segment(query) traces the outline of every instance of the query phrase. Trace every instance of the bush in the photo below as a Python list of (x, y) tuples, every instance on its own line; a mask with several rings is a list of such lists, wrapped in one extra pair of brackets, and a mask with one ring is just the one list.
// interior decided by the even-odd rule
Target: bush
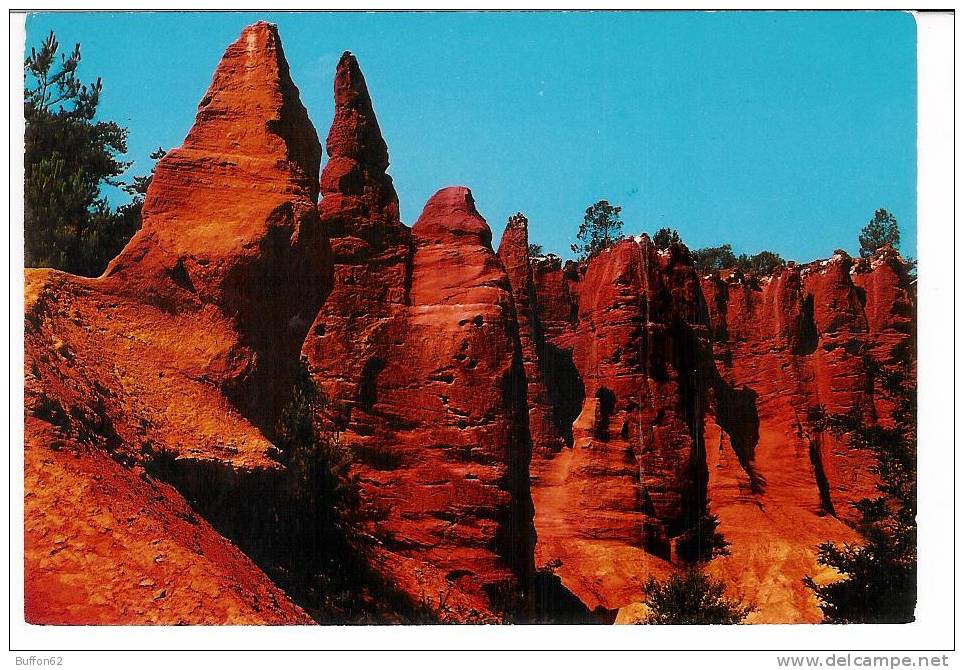
[(324, 397), (303, 364), (293, 387), (291, 397), (276, 425), (276, 440), (286, 472), (284, 495), (276, 510), (277, 524), (276, 554), (296, 591), (318, 608), (327, 611), (342, 610), (353, 605), (350, 601), (359, 591), (359, 569), (356, 565), (352, 525), (357, 519), (359, 503), (356, 483), (350, 476), (351, 453), (341, 445), (336, 435), (326, 431), (319, 421), (325, 406)]
[(732, 250), (731, 245), (725, 244), (718, 247), (709, 247), (698, 249), (692, 252), (692, 255), (696, 269), (702, 272), (720, 271), (719, 270), (736, 267), (737, 259)]
[(676, 230), (665, 227), (660, 229), (654, 234), (653, 239), (654, 246), (658, 249), (668, 249), (671, 245), (681, 243), (681, 238)]
[(772, 274), (774, 270), (785, 265), (785, 261), (780, 255), (770, 251), (765, 250), (751, 256), (742, 253), (738, 258), (735, 266), (743, 272), (763, 276), (768, 276)]
[(699, 568), (689, 567), (683, 575), (675, 574), (662, 584), (651, 577), (644, 586), (645, 603), (649, 609), (648, 617), (640, 623), (649, 624), (683, 624), (694, 625), (717, 624), (740, 624), (755, 609), (752, 605), (746, 604), (741, 600), (734, 600), (726, 597), (724, 583), (709, 576)]
[(753, 255), (742, 254), (737, 257), (733, 252), (730, 244), (725, 244), (718, 247), (708, 247), (695, 250), (692, 255), (696, 269), (702, 272), (710, 272), (728, 269), (738, 269), (745, 273), (757, 275), (768, 276), (777, 268), (786, 264), (785, 260), (777, 253), (765, 250)]

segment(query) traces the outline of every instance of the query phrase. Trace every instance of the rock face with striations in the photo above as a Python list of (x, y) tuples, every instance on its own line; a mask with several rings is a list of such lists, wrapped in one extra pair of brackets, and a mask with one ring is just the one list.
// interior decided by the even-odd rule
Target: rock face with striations
[[(874, 494), (873, 455), (849, 448), (845, 441), (819, 429), (819, 416), (855, 412), (868, 421), (884, 418), (889, 410), (878, 401), (873, 371), (877, 365), (893, 365), (905, 354), (909, 336), (907, 321), (898, 317), (894, 324), (878, 318), (861, 284), (875, 284), (875, 273), (882, 267), (880, 289), (898, 304), (910, 305), (908, 279), (885, 262), (855, 263), (840, 251), (828, 260), (780, 270), (760, 280), (732, 273), (704, 278), (703, 288), (710, 311), (718, 369), (722, 377), (753, 402), (744, 411), (728, 418), (719, 406), (707, 422), (707, 447), (710, 476), (709, 493), (711, 508), (721, 519), (721, 530), (732, 544), (731, 555), (716, 562), (722, 575), (745, 590), (759, 594), (756, 621), (820, 621), (814, 596), (798, 582), (806, 574), (826, 578), (814, 561), (813, 547), (824, 541), (851, 542), (858, 540), (850, 525), (857, 519), (851, 503)], [(735, 426), (753, 425), (749, 435), (721, 428), (726, 418)], [(871, 328), (867, 315), (873, 313), (878, 324)]]
[(700, 279), (680, 246), (657, 253), (646, 237), (621, 242), (581, 265), (562, 268), (558, 260), (537, 261), (533, 268), (535, 308), (549, 344), (571, 355), (577, 375), (548, 382), (550, 386), (567, 385), (585, 401), (573, 425), (572, 444), (556, 456), (534, 458), (532, 468), (537, 533), (536, 564), (550, 566), (588, 607), (621, 608), (642, 597), (639, 575), (663, 575), (674, 569), (674, 539), (692, 525), (705, 504), (720, 520), (720, 531), (731, 544), (730, 555), (714, 560), (709, 569), (725, 578), (735, 593), (754, 594), (758, 608), (750, 620), (761, 622), (819, 621), (817, 602), (799, 581), (807, 575), (830, 578), (816, 563), (814, 549), (821, 541), (856, 542), (851, 503), (874, 493), (873, 455), (852, 450), (816, 423), (819, 414), (857, 412), (867, 419), (885, 421), (890, 409), (875, 390), (874, 367), (893, 364), (909, 353), (914, 304), (902, 263), (889, 248), (855, 264), (845, 254), (759, 279), (730, 271)]
[(233, 322), (237, 342), (198, 374), (226, 390), (237, 402), (266, 420), (275, 415), (291, 377), (277, 372), (295, 360), (308, 327), (324, 297), (328, 279), (328, 256), (315, 208), (321, 147), (290, 75), (276, 28), (262, 22), (249, 27), (225, 52), (183, 145), (171, 151), (158, 164), (143, 209), (143, 227), (108, 268), (104, 278), (118, 290), (168, 311), (216, 311)]
[(671, 569), (672, 539), (688, 528), (704, 504), (705, 472), (701, 423), (708, 392), (697, 384), (697, 372), (710, 361), (705, 314), (701, 310), (699, 286), (684, 248), (658, 253), (647, 236), (620, 241), (574, 272), (554, 271), (539, 273), (553, 283), (536, 291), (537, 297), (548, 294), (559, 312), (546, 318), (562, 326), (551, 339), (552, 344), (571, 358), (575, 376), (552, 382), (572, 388), (571, 396), (582, 397), (582, 408), (572, 427), (572, 447), (551, 458), (533, 461), (533, 497), (536, 505), (537, 565), (554, 565), (564, 584), (591, 608), (616, 609), (641, 597), (643, 582), (651, 575), (664, 575)]
[(476, 210), (468, 188), (445, 188), (430, 199), (412, 230), (399, 222), (397, 199), (386, 171), (388, 158), (364, 79), (353, 56), (346, 53), (339, 62), (335, 84), (336, 112), (328, 141), (329, 161), (322, 174), (321, 220), (330, 239), (335, 264), (333, 290), (313, 323), (302, 350), (310, 372), (329, 400), (327, 413), (343, 444), (353, 455), (352, 475), (359, 483), (363, 532), (373, 540), (362, 549), (374, 571), (416, 606), (424, 606), (445, 619), (455, 621), (494, 621), (521, 611), (532, 572), (532, 511), (528, 488), (529, 441), (526, 420), (524, 375), (511, 291), (506, 274), (492, 250), (490, 229)]

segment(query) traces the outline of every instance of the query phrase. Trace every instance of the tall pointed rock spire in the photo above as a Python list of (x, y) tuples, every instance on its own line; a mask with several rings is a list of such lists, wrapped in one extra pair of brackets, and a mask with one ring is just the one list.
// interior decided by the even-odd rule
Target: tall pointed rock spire
[(233, 322), (240, 345), (237, 370), (214, 382), (241, 396), (240, 388), (253, 383), (260, 390), (250, 395), (261, 408), (257, 411), (270, 416), (274, 385), (284, 385), (283, 369), (298, 361), (300, 346), (330, 283), (330, 258), (319, 221), (316, 205), (321, 146), (290, 74), (276, 26), (262, 22), (247, 27), (226, 50), (199, 105), (196, 119), (182, 146), (169, 152), (158, 164), (143, 207), (143, 226), (106, 271), (105, 281), (142, 300), (182, 312), (213, 306)]
[(537, 301), (529, 255), (528, 220), (521, 212), (509, 218), (501, 239), (498, 254), (510, 281), (516, 310), (523, 363), (526, 375), (529, 423), (534, 452), (544, 455), (551, 455), (559, 451), (565, 443), (553, 421), (552, 405), (544, 380), (542, 359), (545, 348), (545, 340), (536, 307)]
[[(321, 178), (320, 218), (333, 250), (333, 288), (308, 332), (301, 351), (313, 379), (328, 401), (325, 418), (339, 434), (340, 443), (354, 455), (350, 473), (357, 478), (360, 507), (374, 512), (361, 521), (360, 535), (373, 539), (363, 552), (372, 567), (400, 596), (421, 604), (423, 593), (448, 592), (444, 614), (460, 621), (494, 621), (525, 608), (532, 571), (532, 508), (528, 488), (529, 439), (525, 426), (525, 388), (509, 283), (491, 247), (491, 233), (466, 188), (444, 189), (431, 198), (418, 222), (411, 230), (400, 222), (397, 195), (387, 174), (388, 155), (363, 76), (353, 55), (346, 53), (339, 62), (335, 79), (335, 115), (327, 143), (329, 158)], [(447, 519), (458, 509), (457, 530)]]
[(384, 172), (389, 165), (388, 150), (375, 115), (365, 79), (354, 55), (346, 51), (340, 59), (337, 67), (334, 85), (335, 105), (335, 118), (327, 140), (327, 151), (332, 158), (352, 158), (369, 167)]
[[(338, 64), (334, 83), (335, 115), (327, 140), (328, 161), (321, 176), (322, 199), (319, 207), (323, 225), (332, 239), (347, 237), (362, 239), (377, 249), (408, 236), (400, 222), (398, 199), (390, 177), (386, 173), (389, 163), (388, 151), (375, 115), (366, 83), (355, 56), (345, 51)], [(335, 242), (336, 251), (341, 246)]]
[[(165, 277), (195, 293), (202, 302), (231, 303), (235, 296), (226, 294), (224, 280), (240, 264), (249, 264), (270, 238), (272, 243), (287, 247), (292, 239), (307, 243), (302, 227), (318, 228), (314, 212), (321, 147), (288, 69), (276, 27), (263, 21), (245, 28), (239, 38), (227, 48), (214, 74), (211, 85), (200, 102), (195, 122), (182, 146), (169, 152), (158, 164), (143, 207), (143, 227), (107, 270), (107, 276), (120, 276), (150, 292), (162, 291)], [(277, 261), (292, 265), (291, 249), (278, 249)], [(232, 288), (240, 289), (238, 276), (232, 277)]]

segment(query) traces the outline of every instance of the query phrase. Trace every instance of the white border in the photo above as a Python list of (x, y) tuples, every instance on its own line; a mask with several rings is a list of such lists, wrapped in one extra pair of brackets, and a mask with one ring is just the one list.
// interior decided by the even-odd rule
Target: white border
[[(945, 14), (918, 15), (919, 147), (918, 231), (920, 268), (920, 379), (920, 594), (917, 623), (901, 626), (886, 626), (598, 627), (519, 626), (515, 627), (322, 627), (299, 628), (217, 627), (37, 627), (23, 623), (22, 541), (23, 465), (19, 455), (23, 437), (22, 414), (23, 401), (22, 150), (23, 123), (20, 102), (23, 34), (15, 32), (18, 16), (12, 16), (10, 50), (10, 110), (12, 147), (9, 170), (12, 242), (6, 250), (9, 261), (11, 371), (8, 402), (12, 421), (10, 509), (14, 520), (8, 561), (12, 557), (11, 623), (13, 647), (23, 649), (200, 649), (223, 648), (248, 649), (693, 649), (945, 649), (953, 645), (951, 572), (953, 567), (951, 435), (953, 380), (948, 360), (950, 349), (953, 255), (952, 233), (953, 123), (951, 115), (953, 19)], [(179, 658), (100, 654), (93, 655), (61, 654), (74, 664), (96, 661), (96, 667), (125, 667), (132, 662), (150, 667), (180, 663)], [(717, 666), (762, 667), (778, 667), (773, 654), (738, 654), (702, 653), (692, 660)], [(272, 662), (260, 655), (193, 656), (216, 664)], [(682, 661), (676, 653), (646, 659), (658, 667)], [(325, 8), (358, 8), (358, 3), (332, 2)], [(507, 4), (480, 0), (471, 6), (497, 8)], [(448, 4), (425, 0), (418, 7), (444, 7)], [(127, 8), (117, 3), (97, 3), (101, 9)], [(555, 662), (529, 655), (532, 663), (565, 662), (565, 657)], [(551, 7), (578, 7), (574, 2), (554, 2)], [(282, 663), (299, 663), (295, 656), (281, 656)], [(396, 659), (381, 655), (379, 664), (396, 663)], [(238, 2), (234, 8), (258, 7), (255, 3)], [(396, 2), (379, 2), (378, 7), (402, 6)], [(474, 665), (467, 657), (461, 657), (458, 663)], [(705, 7), (705, 3), (686, 3), (682, 6)]]

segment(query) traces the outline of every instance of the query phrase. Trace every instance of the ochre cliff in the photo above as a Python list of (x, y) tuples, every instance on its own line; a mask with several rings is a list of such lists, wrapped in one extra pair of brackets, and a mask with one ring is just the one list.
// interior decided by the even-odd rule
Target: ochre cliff
[(877, 398), (874, 370), (897, 363), (912, 349), (913, 301), (904, 265), (891, 248), (856, 262), (839, 252), (827, 261), (784, 268), (771, 277), (757, 278), (730, 271), (697, 277), (683, 247), (656, 252), (646, 237), (623, 241), (583, 265), (561, 268), (556, 259), (534, 261), (536, 309), (550, 344), (570, 353), (579, 378), (572, 395), (586, 398), (573, 428), (572, 448), (532, 462), (533, 498), (536, 506), (537, 566), (550, 566), (573, 592), (591, 607), (623, 608), (642, 598), (641, 579), (673, 568), (665, 559), (675, 560), (675, 542), (706, 508), (717, 517), (731, 553), (712, 562), (711, 569), (758, 606), (750, 621), (767, 622), (819, 621), (820, 613), (812, 594), (800, 583), (804, 575), (832, 578), (816, 564), (814, 547), (824, 541), (856, 542), (854, 501), (874, 494), (873, 455), (848, 448), (846, 442), (817, 427), (821, 415), (857, 412), (866, 419), (886, 421), (890, 408)]
[[(710, 506), (721, 519), (721, 530), (733, 544), (731, 555), (718, 562), (722, 575), (743, 574), (739, 584), (748, 593), (759, 593), (760, 620), (820, 620), (812, 594), (798, 585), (802, 575), (820, 573), (813, 563), (812, 546), (823, 541), (858, 541), (849, 524), (857, 519), (851, 503), (874, 494), (873, 455), (855, 450), (816, 424), (821, 415), (856, 412), (869, 421), (885, 418), (891, 409), (878, 403), (879, 387), (874, 370), (895, 364), (907, 356), (912, 336), (912, 301), (908, 276), (891, 248), (883, 248), (871, 258), (856, 262), (840, 251), (826, 261), (785, 268), (760, 281), (733, 274), (724, 279), (706, 278), (703, 286), (713, 326), (718, 371), (731, 385), (751, 394), (758, 422), (755, 436), (739, 438), (723, 429), (719, 410), (707, 423), (707, 445), (710, 467)], [(742, 440), (745, 467), (736, 469), (727, 447)], [(882, 309), (880, 293), (890, 302)]]
[(142, 228), (99, 279), (85, 279), (50, 270), (27, 270), (25, 281), (25, 579), (27, 620), (34, 623), (308, 623), (334, 616), (288, 584), (298, 567), (279, 553), (278, 514), (293, 499), (278, 426), (299, 380), (306, 375), (322, 400), (313, 419), (347, 460), (342, 482), (357, 494), (343, 531), (360, 568), (359, 602), (385, 596), (379, 620), (460, 622), (559, 621), (563, 610), (583, 621), (629, 621), (638, 613), (644, 583), (682, 568), (681, 542), (712, 513), (731, 553), (713, 560), (708, 569), (757, 605), (751, 622), (817, 622), (820, 610), (801, 579), (832, 579), (815, 562), (815, 546), (824, 541), (857, 541), (851, 504), (874, 491), (873, 458), (820, 428), (823, 415), (855, 412), (868, 421), (888, 422), (892, 409), (881, 395), (880, 368), (914, 358), (915, 298), (905, 263), (889, 246), (858, 261), (839, 251), (826, 261), (782, 267), (766, 278), (726, 271), (700, 276), (683, 244), (659, 250), (646, 235), (624, 239), (583, 263), (530, 257), (527, 221), (522, 214), (511, 217), (495, 254), (491, 232), (467, 187), (445, 187), (430, 198), (412, 228), (401, 222), (387, 147), (356, 57), (345, 52), (334, 75), (335, 114), (323, 154), (272, 25), (258, 22), (227, 48), (184, 143), (160, 161), (144, 205)]

